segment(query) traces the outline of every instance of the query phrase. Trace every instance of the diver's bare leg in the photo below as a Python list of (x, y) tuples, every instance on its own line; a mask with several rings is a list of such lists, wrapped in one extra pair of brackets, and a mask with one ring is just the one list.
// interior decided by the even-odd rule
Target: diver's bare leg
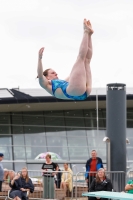
[[(67, 90), (68, 94), (75, 96), (76, 95), (82, 95), (86, 90), (86, 73), (85, 64), (85, 60), (88, 50), (88, 36), (89, 38), (88, 32), (90, 31), (88, 27), (84, 32), (83, 38), (81, 43), (78, 56), (76, 62), (73, 67), (69, 78), (69, 87), (68, 85)], [(85, 21), (84, 22), (85, 24)]]
[[(92, 41), (91, 36), (93, 32), (93, 31), (89, 33), (88, 34), (88, 51), (86, 55), (85, 62), (86, 76), (86, 87), (87, 95), (89, 95), (91, 91), (92, 87), (92, 77), (90, 65), (91, 60), (92, 56), (92, 50), (93, 52), (92, 47)], [(90, 21), (87, 21), (88, 27), (89, 25), (92, 29)]]

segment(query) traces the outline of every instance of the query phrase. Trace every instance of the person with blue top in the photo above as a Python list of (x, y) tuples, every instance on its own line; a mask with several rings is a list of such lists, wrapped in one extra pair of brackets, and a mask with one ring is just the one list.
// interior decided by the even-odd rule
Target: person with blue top
[(92, 150), (91, 153), (91, 158), (88, 159), (86, 163), (86, 169), (85, 178), (88, 185), (88, 189), (91, 183), (95, 177), (96, 175), (96, 171), (97, 171), (101, 168), (103, 168), (103, 163), (101, 158), (97, 157), (97, 153), (96, 150)]
[(1, 162), (3, 160), (4, 156), (4, 154), (2, 153), (0, 153), (0, 193), (2, 190), (2, 184), (4, 177), (4, 171), (3, 166)]
[(73, 100), (85, 100), (89, 95), (91, 91), (92, 85), (92, 79), (91, 74), (90, 63), (92, 56), (92, 45), (91, 36), (93, 32), (91, 24), (89, 20), (84, 19), (83, 23), (84, 31), (83, 38), (80, 47), (78, 56), (69, 76), (66, 80), (61, 80), (59, 79), (57, 74), (54, 70), (50, 68), (43, 71), (42, 60), (43, 53), (44, 51), (44, 47), (39, 50), (38, 65), (37, 71), (38, 75), (39, 81), (40, 86), (43, 88), (53, 96), (60, 99)]

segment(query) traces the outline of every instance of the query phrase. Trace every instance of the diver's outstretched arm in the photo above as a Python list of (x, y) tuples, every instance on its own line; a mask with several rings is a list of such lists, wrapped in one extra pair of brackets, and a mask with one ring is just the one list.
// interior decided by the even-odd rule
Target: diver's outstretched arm
[(40, 85), (42, 86), (40, 87), (47, 88), (48, 84), (48, 80), (46, 78), (43, 74), (43, 72), (42, 59), (44, 48), (44, 47), (39, 50), (38, 59), (38, 64), (37, 71)]
[(38, 78), (43, 78), (43, 72), (42, 59), (44, 48), (42, 48), (39, 50), (38, 57), (38, 69), (37, 67)]

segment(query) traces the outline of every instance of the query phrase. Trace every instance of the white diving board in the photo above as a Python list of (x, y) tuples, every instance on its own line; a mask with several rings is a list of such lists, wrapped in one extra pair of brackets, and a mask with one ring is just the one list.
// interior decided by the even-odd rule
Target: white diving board
[(133, 200), (133, 194), (126, 193), (122, 192), (112, 192), (104, 191), (101, 191), (97, 192), (90, 192), (82, 193), (82, 196), (89, 197), (89, 196), (92, 197), (96, 197), (107, 198), (121, 200)]

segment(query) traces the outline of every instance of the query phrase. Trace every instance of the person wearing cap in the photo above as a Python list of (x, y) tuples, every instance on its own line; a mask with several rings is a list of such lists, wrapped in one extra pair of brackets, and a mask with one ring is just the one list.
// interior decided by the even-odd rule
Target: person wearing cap
[(2, 190), (2, 184), (4, 175), (4, 171), (3, 166), (1, 162), (3, 160), (4, 154), (2, 153), (0, 153), (0, 193)]

